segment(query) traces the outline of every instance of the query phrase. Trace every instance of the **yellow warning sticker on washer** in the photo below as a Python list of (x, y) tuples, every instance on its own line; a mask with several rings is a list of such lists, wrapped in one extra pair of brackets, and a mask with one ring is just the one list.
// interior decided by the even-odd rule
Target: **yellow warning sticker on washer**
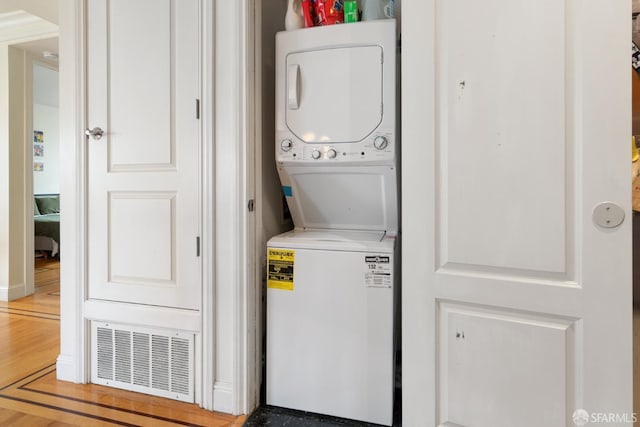
[(294, 283), (293, 279), (294, 273), (294, 267), (295, 251), (290, 249), (268, 248), (268, 257), (267, 288), (294, 291)]

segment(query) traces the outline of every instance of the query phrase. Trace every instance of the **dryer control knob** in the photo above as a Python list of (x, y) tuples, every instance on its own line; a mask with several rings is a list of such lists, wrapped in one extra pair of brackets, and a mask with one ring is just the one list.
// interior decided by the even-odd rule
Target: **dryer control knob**
[(293, 146), (293, 143), (291, 139), (285, 139), (281, 141), (281, 147), (282, 151), (286, 151), (284, 152), (291, 150)]
[(335, 158), (337, 155), (337, 154), (336, 150), (332, 149), (329, 149), (327, 152), (327, 157), (331, 159)]
[(321, 155), (320, 151), (316, 150), (315, 149), (312, 153), (312, 158), (315, 159), (319, 159)]
[(382, 150), (385, 149), (388, 145), (388, 141), (386, 137), (382, 136), (377, 136), (374, 140), (373, 145), (374, 143), (374, 147), (378, 150)]

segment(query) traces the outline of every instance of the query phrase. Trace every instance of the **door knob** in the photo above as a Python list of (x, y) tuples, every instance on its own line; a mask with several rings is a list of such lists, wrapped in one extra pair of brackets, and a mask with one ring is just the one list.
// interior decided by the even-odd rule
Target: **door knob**
[(97, 141), (101, 139), (104, 135), (104, 131), (99, 127), (95, 127), (92, 129), (86, 129), (85, 134), (86, 135)]

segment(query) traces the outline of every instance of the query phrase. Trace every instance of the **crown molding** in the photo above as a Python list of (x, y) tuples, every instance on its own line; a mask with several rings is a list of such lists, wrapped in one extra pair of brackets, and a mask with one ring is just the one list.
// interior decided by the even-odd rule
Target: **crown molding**
[(58, 32), (58, 26), (50, 22), (30, 14), (22, 10), (0, 14), (0, 43), (11, 43), (56, 36)]

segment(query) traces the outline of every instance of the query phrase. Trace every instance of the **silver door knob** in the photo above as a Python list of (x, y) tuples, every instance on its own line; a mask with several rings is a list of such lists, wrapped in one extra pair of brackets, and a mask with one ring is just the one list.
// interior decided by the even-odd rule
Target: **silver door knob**
[(89, 136), (93, 139), (97, 141), (101, 139), (104, 135), (104, 131), (99, 127), (95, 127), (92, 129), (88, 129), (85, 131), (85, 135)]

